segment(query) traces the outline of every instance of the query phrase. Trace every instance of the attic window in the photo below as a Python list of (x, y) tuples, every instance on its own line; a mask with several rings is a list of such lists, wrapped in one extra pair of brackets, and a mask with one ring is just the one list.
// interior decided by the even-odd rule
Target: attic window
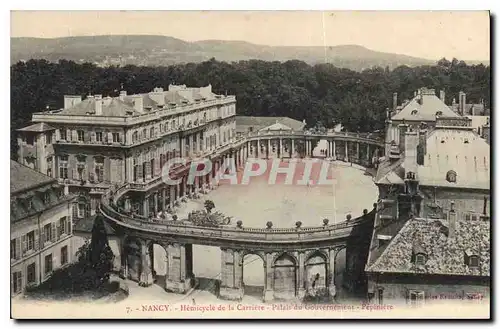
[(479, 267), (479, 257), (477, 255), (473, 255), (469, 257), (469, 261), (468, 266), (471, 267), (477, 267), (475, 268)]
[(468, 139), (464, 139), (464, 144), (468, 144), (469, 143)]
[(419, 253), (415, 255), (415, 265), (417, 266), (421, 266), (425, 265), (427, 256), (423, 253)]
[(445, 140), (443, 139), (442, 138), (441, 143), (445, 143)]
[(27, 205), (28, 211), (31, 211), (33, 208), (33, 202), (32, 197), (29, 197), (27, 200)]
[(446, 173), (446, 180), (451, 183), (456, 183), (456, 181), (457, 175), (455, 171), (451, 170)]
[(438, 116), (442, 116), (443, 114), (443, 112), (441, 111), (437, 111), (435, 115)]
[(418, 110), (413, 110), (411, 113), (411, 115), (415, 116), (416, 114), (417, 116)]
[(126, 111), (126, 115), (132, 115), (133, 113), (133, 111)]

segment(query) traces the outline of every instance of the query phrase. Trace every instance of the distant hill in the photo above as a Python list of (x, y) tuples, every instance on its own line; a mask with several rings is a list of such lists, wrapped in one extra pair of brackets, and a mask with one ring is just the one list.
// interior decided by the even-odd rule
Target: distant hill
[(436, 63), (435, 61), (398, 54), (380, 52), (374, 51), (358, 45), (344, 45), (327, 47), (326, 53), (324, 47), (278, 46), (271, 46), (259, 45), (241, 41), (206, 40), (195, 42), (189, 42), (167, 36), (149, 35), (105, 35), (101, 36), (83, 36), (48, 39), (38, 38), (11, 38), (11, 63), (32, 59), (46, 59), (50, 61), (57, 61), (61, 58), (78, 62), (92, 62), (101, 66), (134, 64), (139, 65), (168, 65), (180, 63), (199, 62), (207, 60), (213, 57), (218, 60), (230, 62), (242, 60), (257, 59), (269, 61), (284, 61), (294, 59), (301, 60), (311, 64), (328, 62), (338, 67), (360, 70), (376, 66), (393, 68), (400, 65), (416, 66)]

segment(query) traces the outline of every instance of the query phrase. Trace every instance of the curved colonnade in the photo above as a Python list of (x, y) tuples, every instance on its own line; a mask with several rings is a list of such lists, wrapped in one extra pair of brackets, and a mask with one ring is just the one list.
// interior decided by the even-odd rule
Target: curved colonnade
[[(336, 257), (341, 250), (346, 249), (346, 286), (351, 289), (363, 283), (363, 272), (375, 215), (375, 207), (370, 211), (366, 210), (357, 218), (330, 225), (326, 222), (319, 227), (279, 228), (255, 228), (222, 226), (218, 227), (196, 226), (188, 222), (172, 221), (153, 221), (144, 216), (136, 216), (127, 211), (127, 194), (139, 191), (137, 184), (128, 183), (118, 188), (111, 189), (103, 196), (99, 209), (120, 238), (121, 276), (137, 281), (142, 286), (152, 285), (154, 278), (153, 244), (161, 245), (166, 253), (165, 265), (166, 271), (164, 286), (165, 290), (184, 294), (196, 284), (193, 268), (193, 244), (221, 247), (221, 272), (218, 292), (221, 299), (241, 300), (244, 294), (243, 271), (243, 258), (249, 254), (257, 255), (263, 260), (264, 282), (263, 300), (303, 298), (312, 286), (317, 290), (323, 288), (331, 297), (335, 297), (335, 275)], [(251, 134), (211, 153), (209, 157), (215, 164), (213, 171), (190, 187), (183, 180), (175, 187), (175, 193), (161, 193), (161, 200), (154, 198), (154, 205), (166, 209), (166, 194), (178, 199), (188, 193), (195, 192), (204, 185), (210, 183), (222, 161), (229, 157), (234, 158), (237, 166), (242, 166), (248, 157), (263, 157), (262, 147), (266, 150), (265, 158), (276, 156), (282, 158), (299, 156), (304, 157), (312, 156), (315, 143), (320, 140), (328, 140), (328, 147), (325, 156), (367, 166), (383, 147), (382, 141), (357, 134), (339, 133), (316, 135), (286, 131)], [(161, 182), (148, 182), (148, 190), (165, 189)], [(337, 145), (345, 144), (343, 151), (338, 152)], [(321, 269), (315, 275), (311, 271), (312, 267)], [(176, 170), (182, 175), (187, 174), (186, 170)], [(278, 141), (277, 147), (273, 145), (272, 141)], [(357, 145), (353, 149), (349, 144)]]

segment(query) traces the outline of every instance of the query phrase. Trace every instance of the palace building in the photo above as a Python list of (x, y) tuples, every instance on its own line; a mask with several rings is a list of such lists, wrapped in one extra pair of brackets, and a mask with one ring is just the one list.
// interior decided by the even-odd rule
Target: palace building
[[(366, 271), (368, 278), (368, 298), (380, 302), (405, 299), (410, 303), (439, 298), (450, 298), (451, 294), (460, 291), (460, 298), (489, 295), (490, 267), (490, 147), (487, 140), (480, 137), (473, 129), (470, 118), (454, 115), (447, 117), (437, 115), (431, 126), (428, 119), (418, 124), (398, 124), (399, 141), (390, 143), (389, 151), (380, 163), (375, 181), (379, 189), (379, 199)], [(427, 95), (423, 92), (424, 103)], [(436, 96), (429, 95), (430, 100)]]
[(72, 262), (74, 252), (71, 241), (72, 235), (72, 217), (71, 204), (74, 197), (65, 193), (64, 187), (58, 184), (56, 179), (40, 173), (17, 162), (11, 160), (10, 166), (11, 226), (10, 256), (11, 262), (11, 295), (21, 294), (27, 286), (35, 286), (49, 278), (53, 271)]
[[(235, 123), (236, 105), (235, 96), (218, 95), (212, 92), (212, 87), (189, 88), (184, 85), (170, 85), (167, 90), (156, 88), (148, 93), (130, 95), (121, 90), (118, 97), (105, 97), (101, 95), (77, 96), (64, 96), (64, 107), (58, 110), (34, 113), (32, 117), (32, 125), (18, 130), (18, 158), (21, 163), (56, 179), (78, 197), (74, 212), (75, 218), (83, 218), (94, 214), (101, 195), (111, 187), (119, 187), (126, 183), (131, 184), (138, 194), (143, 194), (141, 200), (155, 186), (161, 182), (161, 168), (168, 160), (178, 157), (189, 159), (200, 157), (232, 142), (236, 137), (236, 127)], [(158, 195), (147, 199), (147, 204), (131, 204), (143, 214), (152, 208), (163, 207), (174, 202), (176, 197), (174, 191), (162, 191), (163, 202), (158, 203)]]

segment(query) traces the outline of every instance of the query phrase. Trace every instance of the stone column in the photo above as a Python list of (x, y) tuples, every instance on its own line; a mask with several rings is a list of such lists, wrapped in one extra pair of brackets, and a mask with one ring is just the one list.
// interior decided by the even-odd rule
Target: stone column
[(155, 192), (153, 196), (154, 200), (154, 208), (156, 214), (158, 211), (158, 192)]
[(334, 139), (332, 142), (332, 156), (335, 161), (336, 159), (336, 142)]
[(242, 279), (242, 274), (243, 266), (239, 251), (234, 251), (230, 249), (221, 248), (221, 282), (219, 291), (219, 295), (221, 299), (231, 300), (235, 300), (240, 301), (243, 296), (243, 288), (241, 283)]
[(266, 302), (273, 300), (274, 298), (273, 284), (274, 280), (274, 269), (272, 265), (273, 257), (272, 253), (267, 253), (266, 256), (266, 260), (264, 264), (265, 268), (265, 283), (263, 300)]
[(174, 204), (174, 203), (176, 200), (176, 195), (177, 185), (171, 185), (169, 189), (170, 195), (170, 203), (169, 201), (170, 208), (173, 208)]
[(349, 162), (348, 146), (348, 142), (346, 139), (345, 144), (345, 158), (344, 158), (346, 162)]
[(360, 144), (358, 141), (356, 144), (356, 158), (359, 163), (360, 157)]
[(298, 290), (298, 296), (300, 299), (304, 298), (306, 292), (304, 287), (305, 285), (305, 265), (304, 252), (300, 251), (298, 255), (299, 257), (299, 263), (298, 278), (297, 283), (298, 287), (297, 292)]
[(291, 152), (290, 157), (292, 157), (293, 158), (295, 154), (295, 147), (294, 140), (292, 137), (291, 142)]
[(123, 236), (120, 240), (120, 250), (121, 264), (119, 276), (123, 279), (128, 279), (128, 265), (126, 240), (126, 236)]
[(166, 246), (168, 260), (166, 277), (165, 290), (172, 292), (184, 294), (191, 288), (191, 277), (186, 276), (186, 266), (187, 262), (193, 261), (191, 259), (187, 259), (186, 248), (185, 246), (180, 244), (174, 243), (175, 244)]
[(330, 157), (331, 151), (331, 142), (329, 139), (327, 142), (327, 146), (326, 157)]
[(254, 153), (255, 158), (259, 158), (260, 141), (260, 140), (259, 138), (256, 142), (256, 148), (255, 155)]
[(327, 283), (329, 291), (331, 298), (334, 298), (336, 294), (335, 277), (335, 263), (336, 249), (333, 248), (329, 250), (329, 262), (327, 267), (328, 271), (327, 278)]
[(131, 204), (130, 197), (126, 196), (124, 199), (124, 208), (126, 211), (130, 211), (131, 207)]
[(166, 199), (167, 193), (166, 188), (163, 188), (161, 193), (162, 207), (162, 208), (163, 213), (166, 209)]
[(143, 215), (144, 217), (148, 217), (149, 215), (149, 197), (145, 197), (143, 200)]
[(266, 159), (269, 159), (270, 154), (271, 150), (271, 139), (269, 139), (271, 138), (267, 139), (267, 150)]
[(148, 246), (149, 242), (150, 241), (145, 240), (141, 241), (141, 271), (139, 285), (143, 287), (145, 287), (149, 286), (153, 284), (153, 280), (151, 268), (151, 259), (149, 254), (149, 250)]
[(283, 158), (283, 145), (282, 138), (279, 138), (279, 158)]
[(365, 160), (370, 161), (370, 146), (369, 144), (365, 144), (367, 145), (367, 150), (366, 148), (367, 152), (367, 159)]

